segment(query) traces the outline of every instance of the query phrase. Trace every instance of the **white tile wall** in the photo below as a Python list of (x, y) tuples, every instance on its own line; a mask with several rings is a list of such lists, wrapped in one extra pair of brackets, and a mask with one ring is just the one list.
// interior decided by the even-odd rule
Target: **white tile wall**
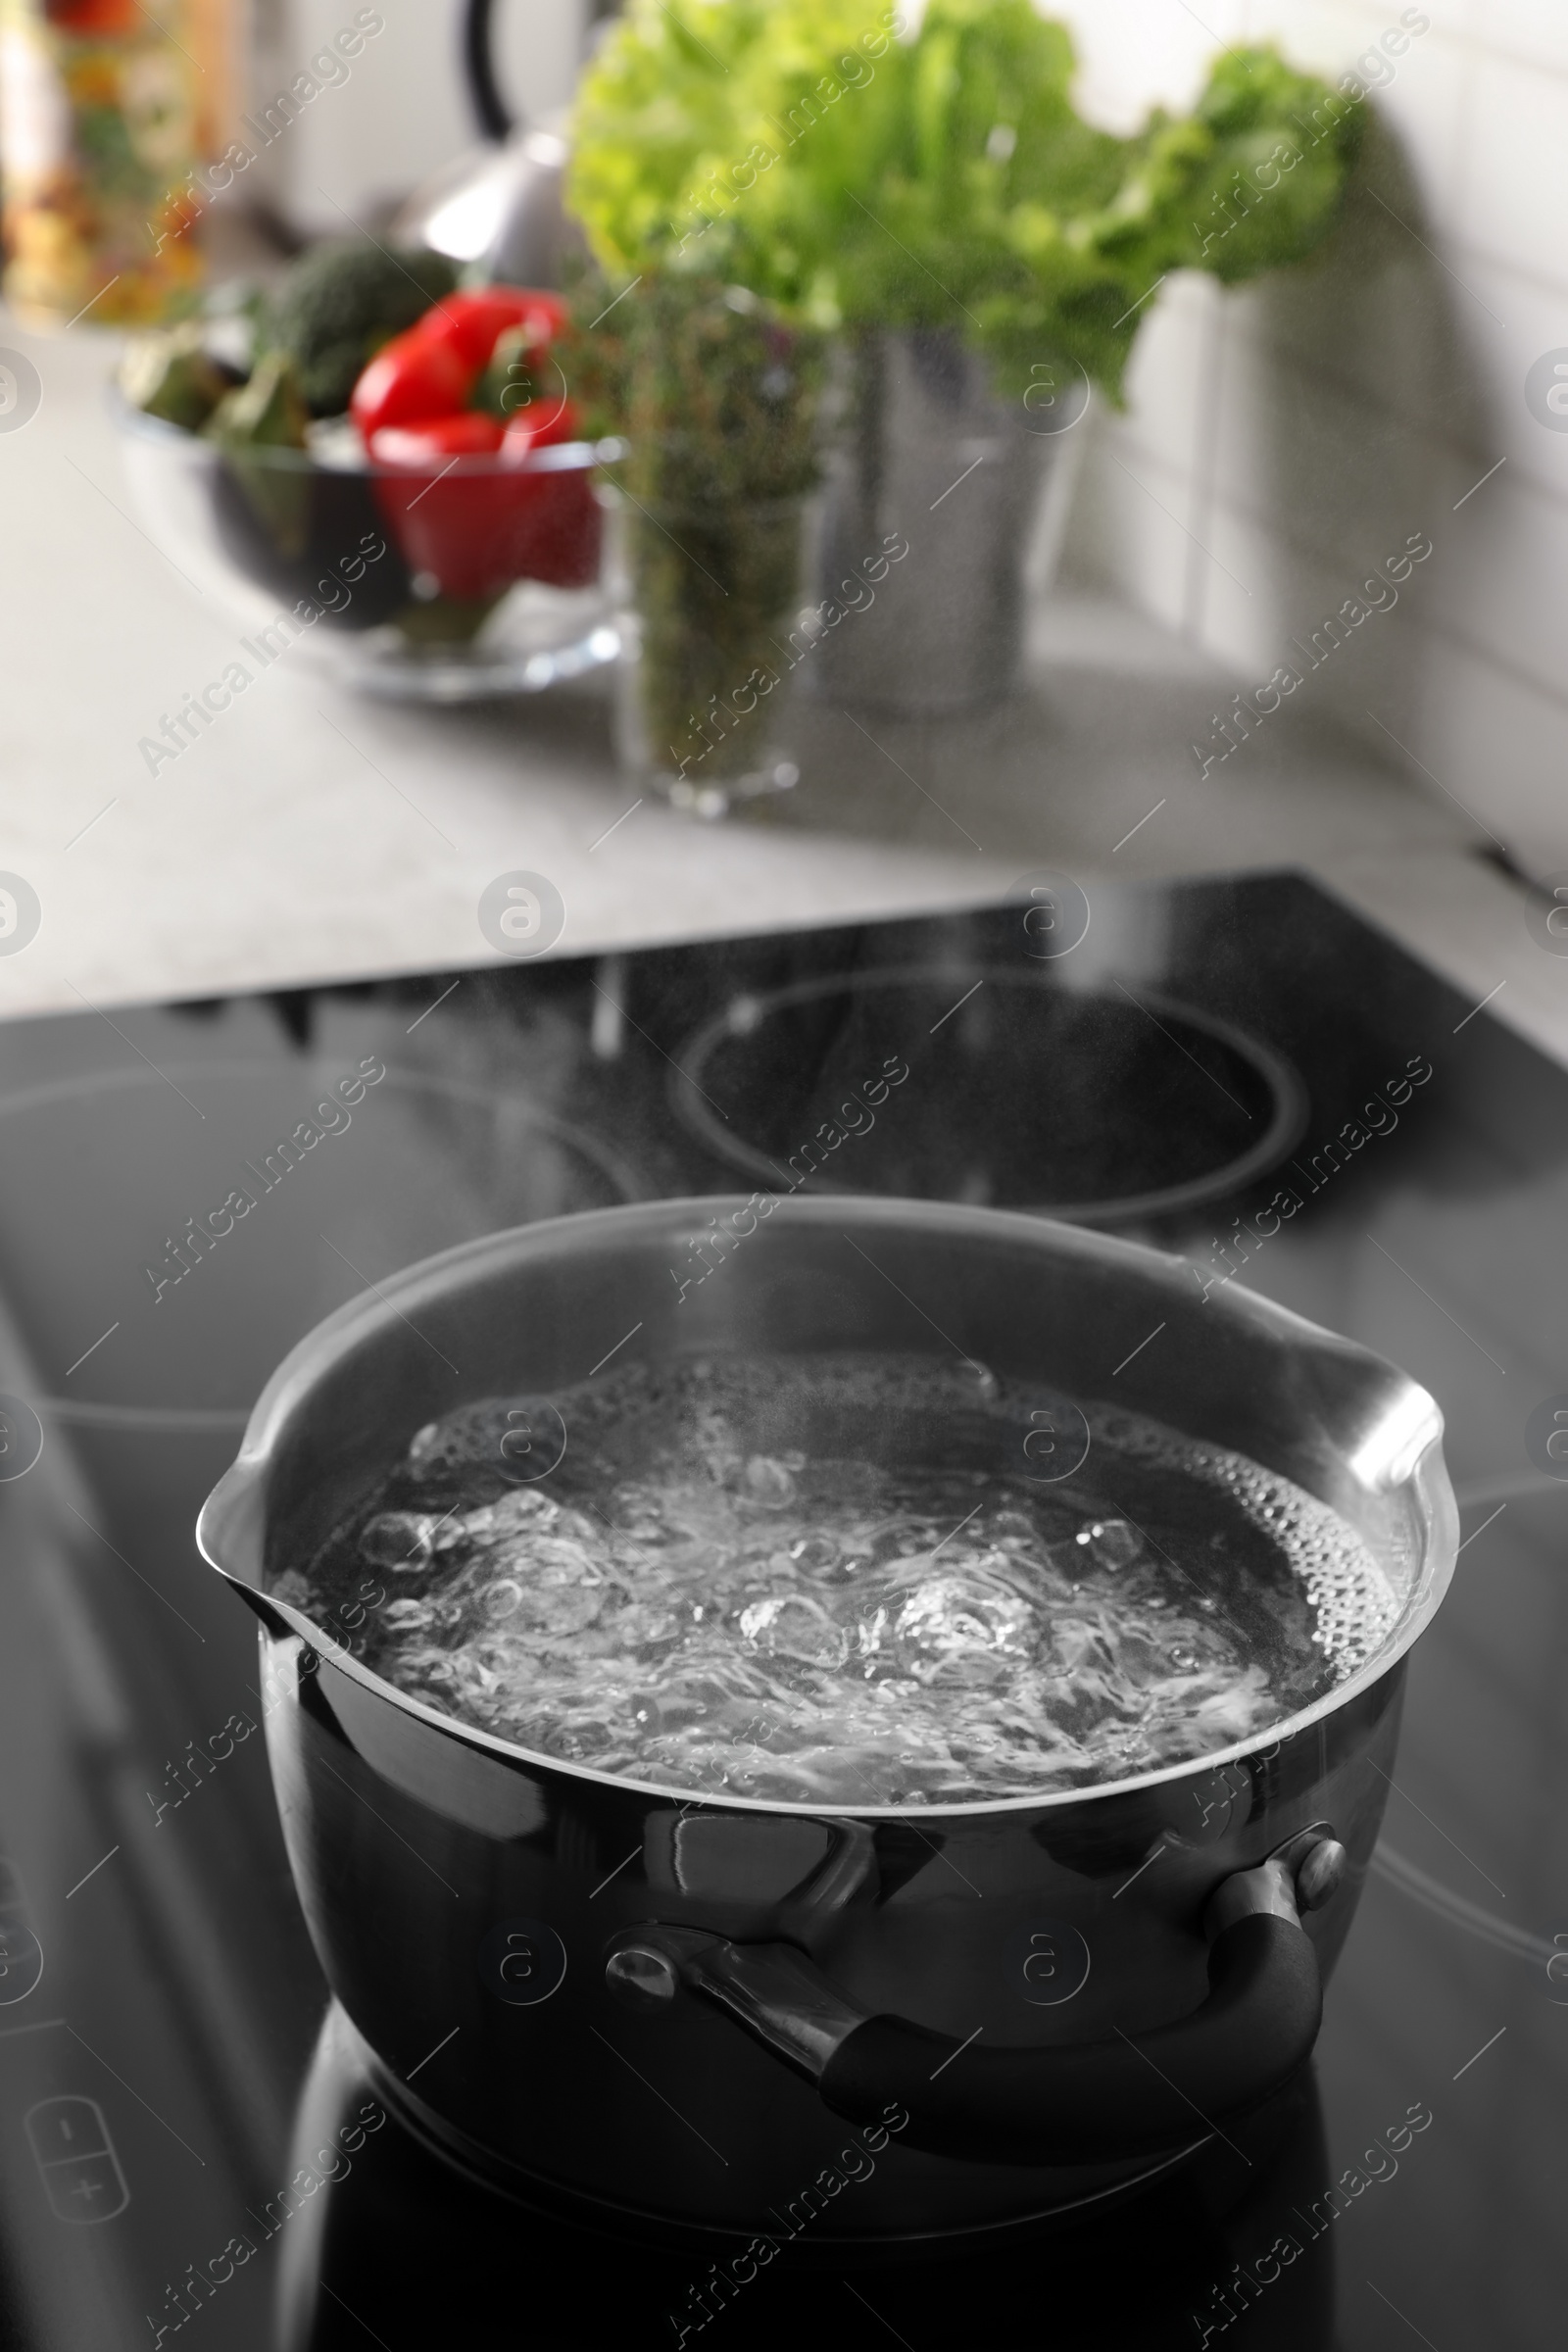
[(1135, 127), (1152, 104), (1190, 105), (1206, 78), (1216, 43), (1236, 40), (1244, 34), (1248, 0), (1205, 0), (1195, 13), (1171, 0), (1169, 5), (1150, 5), (1150, 0), (1074, 0), (1074, 4), (1043, 6), (1043, 13), (1072, 24), (1080, 58), (1078, 103), (1091, 118), (1122, 132)]
[(1126, 387), (1128, 409), (1120, 434), (1128, 447), (1185, 473), (1210, 413), (1215, 351), (1213, 329), (1223, 302), (1222, 289), (1195, 272), (1182, 272), (1166, 283), (1148, 307), (1152, 313), (1134, 347)]
[(1506, 456), (1509, 477), (1523, 476), (1557, 500), (1568, 501), (1568, 431), (1545, 431), (1526, 408), (1521, 389), (1529, 367), (1540, 354), (1568, 348), (1568, 294), (1476, 257), (1466, 261), (1466, 276), (1504, 323), (1474, 339), (1469, 352), (1495, 453)]
[(1132, 602), (1171, 630), (1187, 631), (1187, 588), (1190, 541), (1185, 516), (1193, 502), (1193, 484), (1182, 472), (1165, 470), (1138, 450), (1120, 447), (1114, 430), (1099, 419), (1071, 517), (1066, 566), (1075, 578), (1124, 592), (1135, 579)]
[(1568, 151), (1568, 71), (1550, 71), (1489, 58), (1483, 53), (1476, 58), (1467, 137), (1461, 142), (1453, 179), (1460, 193), (1451, 227), (1460, 244), (1496, 256), (1553, 287), (1562, 281), (1565, 269), (1563, 172)]
[[(1420, 528), (1437, 549), (1400, 600), (1308, 680), (1299, 700), (1405, 765), (1370, 711), (1524, 863), (1543, 873), (1568, 871), (1568, 434), (1541, 425), (1525, 404), (1525, 373), (1541, 354), (1568, 346), (1568, 0), (1421, 0), (1427, 24), (1390, 61), (1358, 189), (1335, 250), (1319, 264), (1242, 292), (1167, 285), (1136, 351), (1126, 416), (1101, 420), (1087, 465), (1070, 561), (1217, 656), (1245, 688), (1268, 675), (1279, 642), (1335, 608), (1370, 560)], [(1402, 24), (1403, 0), (1243, 0), (1191, 12), (1177, 0), (1040, 0), (1072, 23), (1085, 60), (1080, 100), (1102, 119), (1127, 123), (1150, 102), (1188, 102), (1225, 40), (1275, 38), (1294, 61), (1333, 78)]]
[(1543, 876), (1568, 874), (1568, 830), (1561, 813), (1568, 806), (1568, 718), (1561, 698), (1536, 687), (1513, 671), (1434, 631), (1426, 666), (1420, 735), (1413, 747), (1440, 783), (1509, 848), (1527, 853), (1532, 869)]
[(1249, 514), (1211, 500), (1203, 513), (1203, 544), (1200, 561), (1193, 566), (1190, 609), (1195, 624), (1187, 632), (1201, 643), (1223, 645), (1227, 661), (1241, 671), (1238, 682), (1250, 690), (1265, 682), (1288, 657), (1286, 640), (1303, 616), (1290, 613), (1282, 594), (1269, 537)]
[(1460, 0), (1465, 19), (1496, 53), (1568, 74), (1568, 13), (1547, 0)]
[(1544, 494), (1521, 472), (1511, 480), (1506, 467), (1446, 522), (1442, 538), (1453, 561), (1432, 562), (1432, 600), (1423, 608), (1433, 627), (1463, 643), (1479, 658), (1509, 668), (1549, 694), (1568, 684), (1564, 659), (1568, 616), (1568, 508)]

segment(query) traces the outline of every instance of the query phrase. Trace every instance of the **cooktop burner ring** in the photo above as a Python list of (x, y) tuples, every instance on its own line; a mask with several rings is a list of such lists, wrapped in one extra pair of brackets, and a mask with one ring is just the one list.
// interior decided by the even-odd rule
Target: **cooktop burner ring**
[[(1225, 1017), (1147, 987), (1130, 988), (1118, 982), (1069, 988), (1035, 972), (1001, 964), (894, 964), (814, 978), (734, 998), (690, 1035), (676, 1059), (670, 1081), (671, 1105), (689, 1132), (730, 1166), (786, 1191), (851, 1194), (901, 1189), (844, 1178), (796, 1171), (740, 1132), (715, 1097), (725, 1081), (714, 1065), (725, 1048), (756, 1036), (767, 1022), (841, 998), (863, 1002), (877, 991), (932, 991), (957, 999), (926, 1034), (933, 1037), (986, 987), (1033, 995), (1059, 1016), (1063, 1008), (1128, 1025), (1148, 1021), (1247, 1118), (1251, 1117), (1216, 1074), (1202, 1065), (1178, 1032), (1218, 1058), (1236, 1083), (1248, 1082), (1259, 1097), (1265, 1122), (1260, 1136), (1193, 1174), (1122, 1193), (1082, 1191), (1061, 1200), (980, 1195), (977, 1204), (1015, 1208), (1068, 1222), (1109, 1227), (1177, 1214), (1234, 1196), (1288, 1157), (1306, 1127), (1308, 1101), (1304, 1084), (1286, 1057)], [(937, 1189), (922, 1196), (977, 1200), (975, 1193)], [(940, 1106), (929, 1113), (929, 1129), (942, 1133)]]
[[(332, 1066), (330, 1056), (279, 1062), (249, 1054), (221, 1060), (207, 1054), (126, 1067), (100, 1067), (31, 1083), (0, 1096), (0, 1137), (18, 1120), (124, 1103), (157, 1102), (188, 1086), (198, 1095), (215, 1082), (240, 1102), (260, 1097), (268, 1086), (293, 1089), (302, 1107)], [(466, 1076), (389, 1061), (376, 1087), (387, 1100), (426, 1100), (452, 1114), (464, 1109), (482, 1115), (499, 1144), (512, 1150), (528, 1141), (555, 1147), (590, 1175), (612, 1202), (630, 1202), (645, 1197), (647, 1187), (641, 1175), (611, 1138), (531, 1099), (524, 1087), (486, 1085)], [(0, 1313), (0, 1374), (49, 1425), (115, 1436), (175, 1441), (238, 1437), (249, 1420), (252, 1399), (231, 1404), (194, 1403), (168, 1396), (146, 1401), (65, 1392), (62, 1377), (19, 1356)], [(242, 1150), (257, 1151), (258, 1130), (233, 1129), (230, 1175), (243, 1168)], [(138, 1241), (126, 1234), (124, 1257), (127, 1266), (144, 1254), (151, 1225)], [(184, 1095), (183, 1099), (204, 1122), (216, 1106), (208, 1096), (206, 1111)], [(291, 1343), (280, 1334), (279, 1352)]]

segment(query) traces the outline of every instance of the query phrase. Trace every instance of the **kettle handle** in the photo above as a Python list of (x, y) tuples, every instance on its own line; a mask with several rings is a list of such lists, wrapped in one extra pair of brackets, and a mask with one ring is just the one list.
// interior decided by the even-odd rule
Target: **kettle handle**
[(1344, 1874), (1345, 1852), (1320, 1824), (1257, 1866), (1223, 1881), (1204, 1915), (1210, 1940), (1208, 1996), (1190, 2016), (1147, 2033), (1091, 2043), (1003, 2048), (948, 2036), (892, 2015), (868, 2015), (849, 2001), (794, 1946), (733, 1944), (686, 1928), (640, 1929), (611, 1955), (609, 1980), (650, 2006), (662, 2006), (680, 1984), (723, 2008), (759, 2041), (813, 2083), (827, 2108), (855, 2122), (882, 2121), (902, 2108), (901, 2142), (935, 2154), (979, 2162), (1056, 2166), (1111, 2161), (1179, 2149), (1264, 2103), (1295, 2077), (1310, 2058), (1322, 2016), (1316, 1952), (1300, 1925), (1296, 1901), (1325, 1901)]
[(495, 69), (493, 34), (494, 0), (466, 0), (462, 38), (463, 65), (471, 104), (479, 126), (486, 138), (497, 143), (506, 139), (515, 127), (515, 118), (501, 91)]
[[(462, 36), (463, 67), (473, 112), (484, 137), (495, 142), (505, 141), (518, 126), (518, 121), (502, 92), (496, 73), (494, 51), (494, 0), (466, 0)], [(591, 29), (606, 17), (614, 13), (619, 0), (590, 0), (588, 15)]]

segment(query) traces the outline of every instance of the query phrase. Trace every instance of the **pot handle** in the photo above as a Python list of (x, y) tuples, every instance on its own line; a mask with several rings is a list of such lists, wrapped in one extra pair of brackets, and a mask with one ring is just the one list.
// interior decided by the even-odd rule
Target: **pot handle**
[(1315, 1908), (1330, 1897), (1344, 1875), (1347, 1856), (1324, 1824), (1299, 1834), (1262, 1863), (1224, 1880), (1206, 1907), (1209, 1992), (1192, 2015), (1148, 2033), (1085, 2044), (1004, 2048), (955, 2038), (890, 2015), (869, 2015), (853, 2005), (792, 1945), (738, 1945), (691, 1929), (658, 1926), (621, 1939), (609, 1958), (608, 1983), (645, 2007), (662, 2007), (682, 1985), (727, 2011), (756, 2039), (812, 2082), (828, 2109), (858, 2124), (881, 2123), (903, 2108), (902, 2142), (934, 2154), (981, 2162), (1061, 2167), (1172, 2151), (1261, 2104), (1289, 2082), (1310, 2057), (1321, 2018), (1321, 1993), (1314, 1948), (1300, 1926), (1298, 1904)]

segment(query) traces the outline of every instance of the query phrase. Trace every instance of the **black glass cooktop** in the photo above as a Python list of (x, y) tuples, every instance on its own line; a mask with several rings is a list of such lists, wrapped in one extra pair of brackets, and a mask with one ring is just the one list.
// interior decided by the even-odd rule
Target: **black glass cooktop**
[[(1561, 2340), (1560, 2218), (1568, 2182), (1568, 1719), (1564, 1494), (1550, 1442), (1568, 1322), (1568, 1077), (1309, 884), (1286, 875), (1093, 896), (1093, 920), (1067, 953), (1028, 907), (0, 1026), (0, 2339), (24, 2352), (518, 2344), (952, 2344), (1537, 2347)], [(250, 1620), (195, 1552), (191, 1526), (271, 1365), (317, 1319), (412, 1259), (500, 1226), (642, 1198), (783, 1183), (1052, 1209), (1185, 1252), (1196, 1280), (1240, 1280), (1396, 1358), (1441, 1399), (1465, 1534), (1454, 1589), (1416, 1653), (1385, 1831), (1285, 2144), (1253, 2166), (1217, 2148), (1190, 2180), (1041, 2244), (838, 2270), (781, 2258), (725, 2300), (698, 2256), (507, 2206), (426, 2155), (377, 2104), (305, 1938), (274, 1821)]]

